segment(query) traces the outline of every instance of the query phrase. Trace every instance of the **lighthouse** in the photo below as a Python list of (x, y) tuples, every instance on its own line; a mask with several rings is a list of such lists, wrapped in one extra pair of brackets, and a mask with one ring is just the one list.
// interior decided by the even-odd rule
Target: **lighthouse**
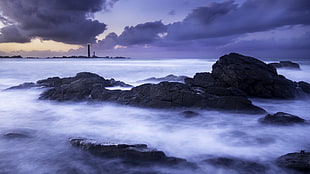
[(88, 43), (88, 58), (92, 57), (91, 56), (90, 53), (91, 55), (91, 50), (90, 46), (91, 48), (91, 43)]

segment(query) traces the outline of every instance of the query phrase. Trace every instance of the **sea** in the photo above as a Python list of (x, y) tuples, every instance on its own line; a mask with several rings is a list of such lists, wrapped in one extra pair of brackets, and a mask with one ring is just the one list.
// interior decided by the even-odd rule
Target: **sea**
[[(250, 161), (265, 165), (268, 169), (262, 173), (292, 173), (294, 172), (277, 167), (274, 161), (281, 155), (302, 150), (310, 151), (309, 125), (276, 126), (260, 124), (258, 120), (266, 114), (252, 115), (209, 110), (191, 110), (199, 113), (199, 116), (188, 118), (181, 114), (185, 109), (156, 109), (127, 106), (106, 102), (99, 103), (77, 102), (58, 102), (42, 100), (38, 100), (39, 95), (46, 89), (37, 88), (14, 90), (4, 90), (10, 87), (26, 82), (33, 82), (50, 77), (70, 77), (79, 72), (90, 72), (95, 73), (107, 79), (113, 78), (136, 86), (142, 84), (141, 80), (153, 77), (163, 77), (170, 74), (192, 77), (198, 72), (210, 72), (217, 59), (73, 59), (0, 59), (0, 174), (63, 174), (67, 173), (82, 174), (121, 173), (138, 173), (187, 174), (196, 173), (229, 174), (239, 173), (240, 166), (232, 167), (215, 166), (205, 162), (206, 159), (221, 157)], [(164, 152), (168, 156), (182, 158), (197, 165), (197, 167), (171, 166), (129, 166), (121, 163), (114, 159), (106, 159), (95, 156), (85, 151), (71, 146), (67, 139), (76, 137), (91, 139), (100, 142), (135, 144), (146, 144), (150, 147)], [(310, 121), (310, 97), (291, 100), (251, 99), (254, 104), (264, 109), (269, 113), (286, 112)], [(289, 69), (278, 69), (278, 73), (294, 81), (304, 81), (310, 83), (310, 61), (304, 60), (296, 60), (301, 65), (301, 70)], [(22, 135), (15, 137), (7, 136), (14, 133)], [(266, 63), (274, 62), (269, 59)]]

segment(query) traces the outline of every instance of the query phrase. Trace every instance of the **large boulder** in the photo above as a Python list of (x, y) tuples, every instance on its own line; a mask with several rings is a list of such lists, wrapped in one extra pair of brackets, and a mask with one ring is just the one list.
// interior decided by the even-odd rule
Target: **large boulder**
[(308, 152), (302, 151), (299, 153), (289, 153), (280, 157), (276, 160), (277, 165), (284, 168), (287, 168), (299, 171), (305, 173), (306, 173), (310, 172), (310, 153)]
[(234, 53), (230, 53), (232, 54), (222, 56), (212, 67), (212, 76), (215, 81), (225, 87), (232, 87), (237, 88), (245, 92), (249, 96), (253, 97), (272, 98), (279, 98), (286, 99), (293, 98), (297, 95), (296, 85), (293, 81), (286, 79), (284, 76), (278, 75), (276, 69), (272, 65), (268, 65), (261, 61), (252, 57), (245, 56)]
[(136, 164), (154, 163), (158, 164), (167, 165), (174, 165), (183, 163), (186, 164), (186, 160), (181, 158), (171, 157), (166, 156), (164, 152), (154, 149), (149, 148), (144, 144), (118, 144), (104, 143), (98, 142), (94, 140), (79, 138), (68, 139), (72, 146), (80, 148), (93, 154), (94, 155), (105, 158), (112, 158), (119, 159), (130, 162)]
[(290, 114), (282, 112), (278, 112), (274, 114), (268, 114), (264, 117), (259, 120), (260, 122), (264, 124), (281, 125), (286, 125), (299, 124), (303, 124), (307, 122), (303, 119), (297, 116)]

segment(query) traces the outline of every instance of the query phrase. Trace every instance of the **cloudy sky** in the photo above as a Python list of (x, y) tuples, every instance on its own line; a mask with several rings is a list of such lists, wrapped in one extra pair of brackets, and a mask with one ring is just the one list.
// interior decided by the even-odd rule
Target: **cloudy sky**
[(310, 58), (310, 0), (304, 0), (19, 0), (18, 0), (0, 0), (0, 55), (13, 55), (20, 54), (24, 56), (37, 56), (86, 55), (87, 51), (85, 47), (88, 42), (92, 43), (92, 50), (101, 56), (124, 56), (136, 58), (216, 58), (221, 55), (231, 52), (236, 52), (252, 56), (268, 58)]

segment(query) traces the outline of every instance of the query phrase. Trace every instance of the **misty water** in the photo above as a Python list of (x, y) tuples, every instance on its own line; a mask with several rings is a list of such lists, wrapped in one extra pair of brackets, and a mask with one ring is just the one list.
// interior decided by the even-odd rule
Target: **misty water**
[[(202, 161), (215, 157), (222, 157), (237, 158), (257, 162), (268, 166), (268, 173), (291, 173), (277, 167), (273, 162), (278, 157), (285, 154), (302, 150), (310, 151), (309, 126), (304, 125), (282, 126), (268, 126), (260, 124), (257, 120), (265, 115), (250, 115), (216, 111), (194, 110), (201, 115), (191, 118), (185, 118), (181, 113), (183, 109), (170, 110), (162, 109), (150, 109), (126, 106), (110, 103), (89, 103), (85, 102), (73, 103), (69, 102), (63, 103), (48, 101), (38, 100), (39, 95), (44, 89), (3, 90), (9, 87), (26, 82), (32, 82), (54, 76), (64, 77), (73, 76), (77, 73), (84, 71), (96, 73), (105, 78), (113, 78), (134, 85), (141, 84), (140, 80), (152, 77), (162, 77), (170, 74), (179, 75), (194, 76), (196, 72), (210, 72), (212, 65), (216, 60), (201, 59), (141, 60), (130, 59), (126, 60), (88, 59), (45, 59), (41, 60), (33, 59), (1, 59), (0, 64), (0, 173), (14, 174), (51, 173), (143, 173), (151, 172), (156, 173), (238, 173), (237, 170), (215, 167)], [(135, 166), (131, 167), (125, 166), (115, 160), (109, 160), (97, 157), (79, 149), (72, 147), (68, 142), (68, 138), (81, 137), (107, 142), (134, 144), (146, 144), (150, 147), (163, 151), (168, 156), (178, 157), (197, 164), (199, 168), (167, 167), (150, 166), (142, 167)], [(279, 100), (251, 99), (255, 105), (262, 107), (269, 113), (288, 112), (310, 121), (310, 99), (304, 98), (293, 100)], [(299, 61), (302, 70), (280, 69), (279, 73), (294, 81), (302, 81), (310, 82), (310, 63), (306, 61)], [(3, 135), (9, 133), (20, 133), (26, 137), (9, 138)]]

